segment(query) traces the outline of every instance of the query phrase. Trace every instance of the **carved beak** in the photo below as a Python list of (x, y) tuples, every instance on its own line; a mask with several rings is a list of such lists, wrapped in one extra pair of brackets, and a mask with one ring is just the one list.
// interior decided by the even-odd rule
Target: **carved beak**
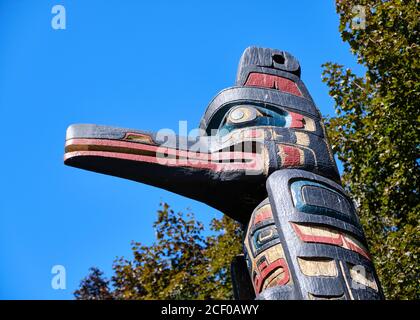
[[(265, 187), (266, 171), (267, 171), (263, 148), (257, 148), (247, 151), (237, 151), (226, 143), (214, 141), (208, 136), (199, 137), (193, 141), (176, 136), (161, 135), (148, 132), (104, 126), (83, 124), (70, 126), (67, 130), (65, 148), (64, 163), (70, 166), (132, 180), (161, 188), (205, 203), (219, 210), (237, 220), (245, 223), (253, 209), (266, 195)], [(254, 195), (260, 193), (260, 198)]]

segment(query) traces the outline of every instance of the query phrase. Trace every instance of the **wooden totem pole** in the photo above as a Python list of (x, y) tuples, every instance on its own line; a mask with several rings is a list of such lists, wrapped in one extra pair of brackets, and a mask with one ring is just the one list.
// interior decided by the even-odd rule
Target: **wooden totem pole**
[(221, 211), (241, 223), (246, 231), (244, 242), (244, 255), (238, 256), (232, 264), (235, 298), (244, 299), (382, 299), (383, 295), (353, 203), (345, 193), (340, 183), (340, 178), (319, 112), (300, 77), (301, 69), (298, 61), (288, 52), (263, 48), (251, 47), (245, 50), (240, 61), (235, 86), (223, 90), (212, 99), (200, 123), (201, 134), (194, 139), (183, 137), (171, 137), (166, 134), (96, 125), (71, 125), (67, 131), (64, 160), (66, 165), (133, 180), (162, 188), (205, 203)]

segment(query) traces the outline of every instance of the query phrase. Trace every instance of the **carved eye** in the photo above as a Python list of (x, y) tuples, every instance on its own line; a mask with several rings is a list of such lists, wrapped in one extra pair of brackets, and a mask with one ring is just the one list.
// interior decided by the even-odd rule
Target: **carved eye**
[(248, 107), (241, 106), (241, 107), (234, 108), (234, 109), (230, 111), (230, 113), (228, 117), (228, 121), (232, 123), (241, 123), (253, 120), (257, 117), (257, 111), (255, 108), (246, 106)]

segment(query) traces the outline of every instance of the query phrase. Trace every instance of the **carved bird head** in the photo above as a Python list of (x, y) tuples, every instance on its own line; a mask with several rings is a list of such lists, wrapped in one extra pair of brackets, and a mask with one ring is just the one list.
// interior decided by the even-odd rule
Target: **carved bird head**
[(301, 69), (298, 61), (288, 52), (263, 48), (249, 47), (244, 52), (240, 60), (235, 86), (222, 90), (210, 102), (200, 123), (200, 134), (194, 137), (181, 137), (170, 134), (166, 131), (152, 132), (88, 124), (71, 125), (67, 130), (64, 161), (66, 165), (132, 180), (162, 188), (205, 203), (219, 210), (240, 222), (247, 223), (252, 211), (267, 195), (265, 184), (268, 176), (274, 171), (284, 168), (298, 168), (320, 173), (337, 181), (339, 177), (331, 151), (327, 143), (319, 112), (300, 77)]

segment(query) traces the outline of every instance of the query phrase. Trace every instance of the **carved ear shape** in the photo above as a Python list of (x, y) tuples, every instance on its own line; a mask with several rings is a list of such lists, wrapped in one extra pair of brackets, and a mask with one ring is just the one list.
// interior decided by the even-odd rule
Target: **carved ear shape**
[(243, 85), (248, 76), (249, 73), (256, 72), (267, 74), (281, 75), (280, 72), (286, 72), (299, 78), (301, 73), (300, 64), (296, 58), (288, 52), (274, 49), (252, 47), (248, 47), (242, 54), (239, 64), (237, 77), (236, 81), (237, 85)]

